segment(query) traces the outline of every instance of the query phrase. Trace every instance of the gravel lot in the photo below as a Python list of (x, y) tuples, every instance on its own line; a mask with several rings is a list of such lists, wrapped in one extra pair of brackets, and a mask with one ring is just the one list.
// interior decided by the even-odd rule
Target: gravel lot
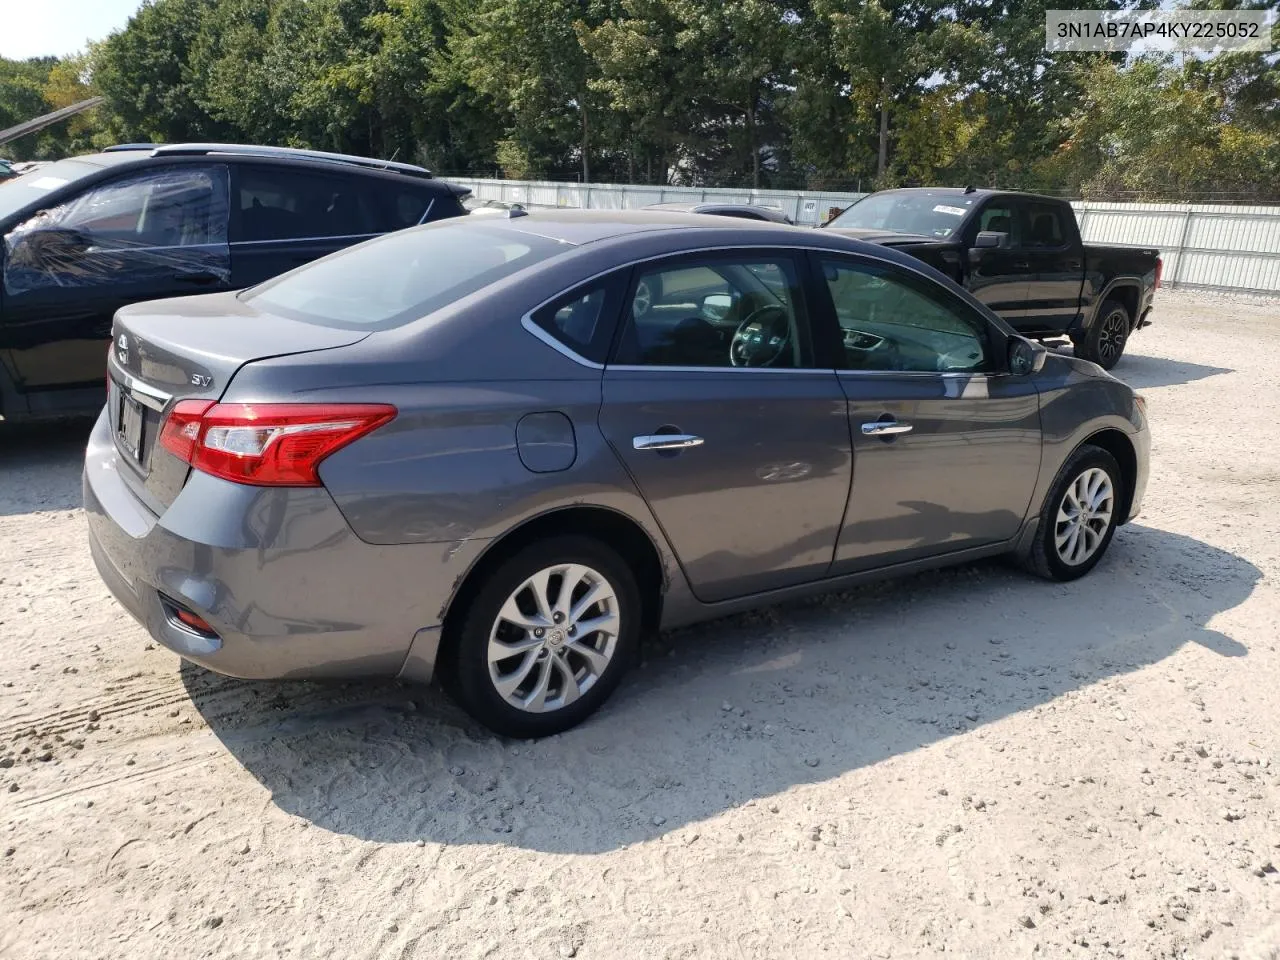
[(1052, 586), (991, 562), (745, 615), (660, 637), (611, 705), (582, 729), (536, 744), (498, 742), (430, 691), (387, 685), (243, 684), (179, 663), (117, 608), (91, 567), (78, 503), (83, 424), (0, 431), (0, 957), (25, 958), (618, 958), (1019, 957), (1280, 957), (1280, 591), (1280, 303), (1167, 292), (1116, 372), (1148, 395), (1156, 445), (1144, 517), (1120, 531), (1106, 561), (1080, 583)]

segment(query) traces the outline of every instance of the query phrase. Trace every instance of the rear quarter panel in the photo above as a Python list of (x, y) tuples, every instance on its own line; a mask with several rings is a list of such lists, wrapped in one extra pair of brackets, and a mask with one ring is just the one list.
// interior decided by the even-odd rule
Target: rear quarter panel
[(1088, 322), (1092, 321), (1102, 303), (1110, 296), (1127, 287), (1134, 297), (1132, 321), (1136, 322), (1151, 304), (1154, 296), (1155, 272), (1159, 251), (1153, 248), (1139, 248), (1085, 244), (1083, 248), (1085, 271), (1082, 293), (1082, 309)]

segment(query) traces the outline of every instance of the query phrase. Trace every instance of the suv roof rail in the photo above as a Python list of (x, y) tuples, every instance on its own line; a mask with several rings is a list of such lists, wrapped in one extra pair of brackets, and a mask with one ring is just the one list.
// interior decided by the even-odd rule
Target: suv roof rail
[(133, 151), (148, 150), (153, 150), (163, 145), (162, 144), (152, 143), (143, 143), (128, 143), (112, 145), (102, 149), (104, 153)]
[(157, 146), (152, 151), (152, 156), (182, 156), (225, 155), (271, 157), (347, 164), (372, 169), (378, 169), (421, 178), (432, 178), (431, 171), (420, 166), (351, 155), (295, 148), (215, 143), (188, 143)]

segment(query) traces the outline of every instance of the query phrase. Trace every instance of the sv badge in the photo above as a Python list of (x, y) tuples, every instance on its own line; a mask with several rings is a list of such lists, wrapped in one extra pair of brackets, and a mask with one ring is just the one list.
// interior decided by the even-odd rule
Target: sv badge
[(204, 388), (209, 387), (212, 383), (212, 377), (200, 374), (190, 374), (190, 383), (195, 386)]

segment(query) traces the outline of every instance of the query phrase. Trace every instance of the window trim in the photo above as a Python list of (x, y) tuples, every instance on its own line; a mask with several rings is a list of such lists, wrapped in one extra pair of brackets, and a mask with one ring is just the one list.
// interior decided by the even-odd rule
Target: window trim
[(596, 274), (548, 298), (522, 315), (521, 326), (541, 341), (566, 357), (590, 369), (604, 370), (605, 364), (590, 359), (559, 339), (535, 320), (534, 315), (551, 306), (562, 301), (577, 299), (595, 288), (602, 288), (605, 293), (605, 302), (602, 306), (599, 321), (608, 325), (608, 336), (604, 346), (606, 360), (612, 353), (617, 339), (618, 327), (618, 316), (621, 306), (615, 302), (612, 317), (610, 310), (610, 300), (618, 298), (618, 289), (629, 289), (630, 279), (630, 267), (625, 265), (614, 267)]
[[(623, 299), (621, 312), (615, 325), (614, 337), (605, 366), (608, 370), (635, 373), (673, 372), (722, 374), (727, 373), (813, 374), (830, 375), (835, 367), (823, 364), (829, 357), (823, 347), (825, 339), (818, 327), (820, 321), (813, 304), (807, 254), (812, 248), (770, 244), (742, 244), (698, 248), (664, 253), (632, 261), (628, 265), (630, 272)], [(638, 283), (642, 267), (667, 262), (730, 259), (739, 254), (758, 251), (763, 256), (773, 256), (791, 261), (795, 272), (796, 289), (799, 295), (797, 322), (807, 323), (810, 341), (811, 365), (802, 367), (757, 367), (621, 364), (613, 362), (617, 354), (625, 324), (630, 322), (629, 305)]]
[[(985, 374), (944, 372), (852, 371), (836, 366), (840, 351), (839, 328), (828, 291), (824, 297), (819, 258), (824, 255), (842, 257), (860, 262), (881, 264), (917, 277), (937, 287), (941, 285), (921, 269), (867, 252), (855, 252), (816, 245), (757, 244), (725, 244), (657, 254), (627, 261), (597, 272), (563, 289), (532, 307), (521, 319), (521, 326), (540, 340), (539, 327), (532, 322), (531, 314), (579, 286), (593, 281), (616, 271), (632, 271), (644, 264), (677, 256), (710, 252), (764, 250), (785, 251), (805, 261), (809, 275), (802, 277), (814, 340), (815, 360), (832, 360), (831, 365), (814, 368), (693, 367), (689, 368), (596, 364), (555, 341), (548, 345), (586, 368), (636, 372), (669, 371), (733, 373), (754, 373), (765, 371), (796, 374), (885, 373), (900, 376), (991, 376), (1007, 374), (1007, 333), (977, 310), (984, 323), (994, 346), (998, 347), (996, 369)], [(615, 323), (615, 341), (618, 328)]]
[(886, 259), (848, 252), (819, 249), (812, 249), (810, 253), (811, 267), (811, 281), (818, 289), (816, 294), (829, 320), (827, 325), (832, 347), (837, 350), (835, 357), (837, 375), (854, 375), (874, 377), (990, 378), (1008, 374), (1008, 336), (978, 310), (961, 300), (964, 309), (969, 310), (982, 327), (982, 338), (987, 349), (989, 362), (986, 369), (975, 371), (923, 371), (861, 370), (845, 366), (845, 356), (836, 307), (827, 282), (822, 264), (824, 258), (841, 259), (857, 265), (874, 267), (914, 278), (942, 298), (954, 298), (954, 294), (935, 280), (922, 272)]

